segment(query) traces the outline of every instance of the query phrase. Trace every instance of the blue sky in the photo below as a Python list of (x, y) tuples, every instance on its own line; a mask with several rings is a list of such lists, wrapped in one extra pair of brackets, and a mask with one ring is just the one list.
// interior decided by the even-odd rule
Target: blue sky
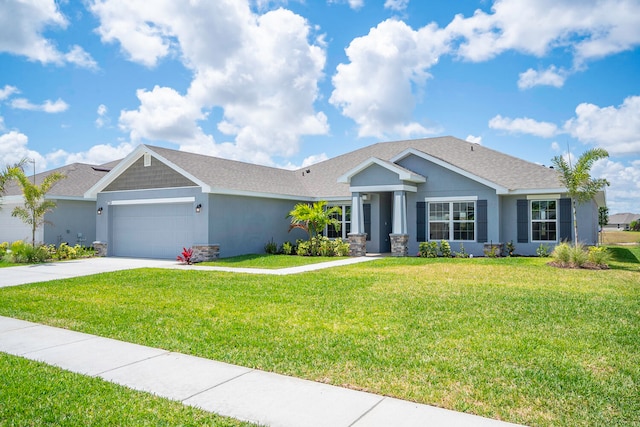
[(300, 167), (380, 141), (451, 135), (537, 163), (550, 165), (552, 157), (570, 152), (575, 156), (594, 146), (607, 149), (611, 157), (594, 165), (593, 176), (608, 178), (607, 202), (611, 213), (640, 211), (640, 3), (636, 0), (472, 0), (432, 1), (404, 0), (220, 0), (216, 1), (44, 0), (6, 0), (0, 6), (0, 167), (24, 157), (35, 158), (37, 170), (48, 170), (71, 162), (102, 163), (124, 157), (138, 144), (144, 143), (280, 167)]

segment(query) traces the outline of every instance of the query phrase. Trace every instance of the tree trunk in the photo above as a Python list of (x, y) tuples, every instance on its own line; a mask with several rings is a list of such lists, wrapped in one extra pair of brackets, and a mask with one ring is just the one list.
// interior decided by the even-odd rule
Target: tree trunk
[(577, 246), (578, 244), (578, 235), (577, 214), (577, 209), (576, 202), (575, 198), (572, 198), (573, 221), (574, 233), (574, 245)]

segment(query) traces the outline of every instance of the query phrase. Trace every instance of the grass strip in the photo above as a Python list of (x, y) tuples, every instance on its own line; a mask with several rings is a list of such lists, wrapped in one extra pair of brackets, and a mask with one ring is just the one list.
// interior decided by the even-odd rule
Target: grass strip
[(255, 425), (220, 416), (146, 393), (136, 391), (95, 378), (77, 374), (18, 357), (0, 353), (0, 426), (157, 426), (213, 426), (226, 427), (251, 426)]
[(216, 266), (246, 268), (277, 269), (301, 266), (344, 259), (344, 257), (315, 257), (305, 256), (283, 255), (249, 254), (227, 258), (222, 258), (214, 261), (199, 263), (195, 265), (208, 266)]
[(275, 372), (383, 394), (528, 425), (549, 426), (639, 425), (640, 341), (640, 281), (636, 264), (618, 262), (616, 269), (600, 271), (556, 269), (546, 265), (547, 259), (532, 258), (436, 259), (389, 259), (292, 276), (278, 277), (198, 271), (146, 269), (105, 274), (0, 290), (0, 314)]

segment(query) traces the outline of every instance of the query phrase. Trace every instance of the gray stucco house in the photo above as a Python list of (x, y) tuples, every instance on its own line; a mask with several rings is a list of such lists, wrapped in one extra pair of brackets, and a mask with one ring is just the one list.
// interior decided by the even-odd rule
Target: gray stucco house
[[(271, 240), (280, 243), (306, 237), (298, 229), (289, 233), (288, 213), (296, 203), (323, 200), (342, 207), (341, 230), (326, 229), (327, 236), (350, 239), (353, 254), (391, 252), (395, 255), (417, 255), (420, 241), (448, 239), (454, 252), (463, 244), (466, 252), (480, 256), (487, 244), (502, 244), (513, 241), (517, 254), (534, 255), (540, 244), (551, 246), (572, 238), (571, 204), (555, 170), (503, 154), (485, 147), (448, 136), (434, 138), (378, 143), (299, 170), (285, 170), (145, 145), (141, 145), (120, 162), (96, 168), (104, 171), (99, 179), (86, 182), (84, 193), (75, 195), (91, 205), (91, 218), (94, 222), (96, 245), (110, 256), (173, 258), (185, 247), (195, 247), (201, 258), (263, 252), (265, 243)], [(598, 229), (598, 206), (604, 205), (604, 192), (593, 201), (579, 206), (579, 238), (586, 244), (596, 244)]]
[[(63, 242), (73, 245), (78, 244), (89, 246), (95, 240), (96, 220), (95, 199), (88, 199), (83, 196), (86, 190), (96, 183), (108, 173), (115, 163), (100, 166), (78, 163), (71, 164), (54, 170), (36, 174), (33, 178), (38, 185), (48, 175), (53, 172), (58, 172), (66, 176), (51, 188), (46, 197), (56, 202), (58, 208), (45, 216), (46, 224), (36, 230), (36, 242), (58, 245)], [(0, 242), (12, 242), (18, 240), (31, 241), (31, 228), (18, 218), (12, 217), (11, 213), (15, 207), (24, 203), (20, 187), (14, 182), (10, 182), (6, 187), (0, 206)]]

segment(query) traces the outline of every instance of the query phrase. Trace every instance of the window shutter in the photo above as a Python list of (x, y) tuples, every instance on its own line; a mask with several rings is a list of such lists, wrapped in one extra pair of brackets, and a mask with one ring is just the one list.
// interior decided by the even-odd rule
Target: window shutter
[(517, 239), (518, 243), (528, 243), (529, 220), (528, 211), (528, 201), (525, 199), (517, 199)]
[(366, 239), (367, 241), (371, 241), (371, 204), (367, 203), (368, 204), (363, 204), (364, 227), (364, 231), (366, 234)]
[(488, 223), (487, 204), (487, 200), (477, 200), (477, 211), (476, 215), (477, 223), (477, 242), (484, 243), (488, 241)]
[(572, 207), (570, 198), (563, 198), (559, 200), (559, 221), (560, 233), (559, 233), (561, 241), (571, 241), (573, 236), (572, 235)]
[(426, 241), (426, 202), (417, 202), (416, 206), (417, 224), (417, 241), (422, 242)]

